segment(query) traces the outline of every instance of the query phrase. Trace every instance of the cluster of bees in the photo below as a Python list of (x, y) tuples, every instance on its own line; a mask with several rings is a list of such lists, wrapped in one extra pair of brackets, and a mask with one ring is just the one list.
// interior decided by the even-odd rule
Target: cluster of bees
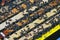
[[(17, 38), (17, 39), (19, 38), (19, 35), (20, 37), (23, 35), (24, 36), (25, 33), (27, 35), (26, 32), (30, 32), (28, 30), (34, 29), (33, 28), (37, 27), (36, 25), (41, 23), (46, 20), (46, 19), (44, 19), (45, 15), (47, 15), (47, 19), (55, 14), (56, 16), (57, 12), (58, 12), (57, 9), (53, 9), (53, 10), (51, 10), (50, 12), (47, 12), (43, 17), (40, 17), (31, 23), (27, 25), (25, 27), (19, 30), (20, 30), (12, 34), (12, 35), (11, 34), (9, 39), (12, 39), (13, 40), (13, 38)], [(48, 25), (47, 23), (48, 27), (50, 27), (51, 25), (53, 25), (53, 22), (51, 22), (51, 24)], [(59, 18), (55, 18), (56, 21), (59, 21), (60, 19)], [(54, 11), (56, 12), (54, 13)], [(51, 15), (50, 13), (52, 13)], [(15, 37), (14, 35), (16, 35)], [(21, 38), (22, 39), (23, 37)], [(50, 15), (48, 16), (48, 15)], [(41, 19), (41, 18), (43, 18)], [(46, 27), (46, 26), (44, 25)], [(15, 34), (15, 33), (17, 33)], [(12, 37), (14, 37), (12, 38)], [(59, 17), (59, 16), (58, 16)], [(49, 21), (49, 20), (48, 20)], [(52, 21), (52, 20), (51, 21)], [(49, 25), (50, 25), (50, 26)], [(27, 27), (28, 26), (28, 27)], [(24, 30), (25, 30), (25, 31)], [(20, 35), (21, 35), (21, 36)]]
[[(34, 36), (38, 35), (38, 33), (42, 32), (42, 31), (46, 30), (46, 28), (51, 28), (53, 24), (54, 25), (55, 23), (59, 22), (60, 18), (59, 16), (60, 16), (60, 12), (59, 12), (60, 11), (60, 6), (59, 5), (60, 5), (60, 0), (52, 0), (53, 1), (47, 2), (47, 3), (43, 3), (43, 7), (40, 6), (38, 5), (34, 5), (35, 2), (39, 2), (39, 0), (36, 1), (35, 0), (30, 0), (26, 2), (30, 2), (30, 4), (28, 3), (30, 5), (31, 8), (29, 8), (27, 9), (27, 7), (28, 5), (25, 4), (24, 3), (20, 4), (14, 7), (14, 8), (12, 8), (12, 10), (11, 9), (9, 13), (7, 11), (8, 15), (6, 16), (5, 15), (2, 16), (2, 15), (0, 16), (1, 18), (0, 18), (1, 22), (0, 23), (1, 23), (1, 25), (0, 26), (2, 27), (2, 24), (4, 28), (3, 27), (0, 34), (0, 37), (2, 39), (6, 37), (8, 38), (8, 40), (30, 40), (31, 39), (32, 40)], [(7, 21), (4, 21), (4, 20), (7, 20)], [(3, 23), (1, 23), (2, 21)], [(19, 8), (19, 7), (21, 7)], [(20, 9), (20, 8), (22, 8)], [(52, 18), (52, 17), (54, 17)], [(46, 20), (48, 20), (46, 21)], [(41, 34), (41, 35), (43, 35)], [(17, 3), (18, 4), (18, 3)], [(15, 7), (16, 7), (16, 8)], [(4, 21), (4, 22), (3, 21)], [(4, 25), (3, 25), (4, 24)], [(31, 38), (32, 38), (32, 39)]]
[[(39, 2), (39, 0), (36, 1), (35, 0), (30, 0), (25, 2), (24, 4), (21, 0), (19, 0), (17, 1), (15, 0), (15, 1), (13, 1), (12, 3), (6, 5), (7, 5), (0, 8), (0, 12), (1, 14), (0, 14), (0, 23), (2, 23), (4, 21), (12, 17), (12, 16), (18, 14), (20, 12), (26, 9), (26, 11), (33, 11), (34, 10), (34, 8), (36, 8), (36, 7), (32, 8), (33, 6), (36, 6), (39, 7), (40, 3), (42, 4), (44, 4), (44, 3)], [(42, 2), (44, 2), (43, 0)], [(17, 2), (17, 4), (15, 4)], [(20, 2), (20, 4), (18, 4)], [(34, 3), (34, 2), (36, 2)], [(5, 14), (3, 15), (3, 14)], [(22, 3), (21, 2), (22, 2)], [(35, 4), (36, 3), (36, 4)]]
[[(37, 28), (38, 28), (38, 25), (40, 25), (40, 28), (39, 28), (41, 31), (42, 29), (46, 29), (46, 27), (48, 28), (48, 27), (51, 27), (54, 24), (53, 22), (51, 22), (52, 20), (54, 21), (55, 20), (56, 22), (55, 23), (59, 21), (59, 18), (56, 18), (54, 20), (52, 19), (52, 20), (48, 20), (49, 21), (49, 23), (47, 22), (42, 25), (39, 24), (45, 20), (43, 18), (45, 18), (43, 17), (42, 19), (37, 19), (31, 23), (25, 26), (25, 27), (12, 34), (12, 35), (8, 36), (10, 37), (9, 40), (11, 39), (11, 40), (14, 40), (16, 38), (18, 39), (18, 38), (21, 38), (20, 40), (22, 40), (22, 38), (24, 38), (23, 40), (28, 38), (29, 37), (28, 35), (30, 35), (30, 33), (29, 34), (26, 33), (31, 31), (30, 30), (32, 30), (35, 29), (35, 26), (37, 30), (39, 31)], [(21, 36), (24, 36), (24, 37), (21, 38)], [(32, 35), (36, 35), (31, 33)], [(36, 32), (37, 35), (39, 32), (38, 33)], [(24, 37), (26, 37), (25, 39)], [(27, 27), (27, 26), (29, 26)], [(43, 27), (43, 26), (45, 26)], [(33, 32), (34, 33), (34, 31)], [(53, 13), (54, 14), (54, 13)], [(52, 16), (53, 16), (53, 15)], [(50, 16), (51, 17), (51, 16)], [(59, 16), (58, 17), (59, 17)], [(42, 27), (42, 28), (41, 27)], [(48, 29), (47, 29), (48, 30)], [(15, 35), (15, 36), (14, 36)], [(25, 36), (24, 35), (25, 35)]]

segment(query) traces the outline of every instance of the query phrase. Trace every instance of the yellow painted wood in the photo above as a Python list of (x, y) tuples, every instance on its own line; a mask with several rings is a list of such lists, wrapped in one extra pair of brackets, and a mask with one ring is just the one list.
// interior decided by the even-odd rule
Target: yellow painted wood
[(35, 40), (44, 40), (45, 39), (54, 33), (60, 29), (60, 24), (56, 26), (52, 29), (46, 33), (42, 35), (42, 36)]

